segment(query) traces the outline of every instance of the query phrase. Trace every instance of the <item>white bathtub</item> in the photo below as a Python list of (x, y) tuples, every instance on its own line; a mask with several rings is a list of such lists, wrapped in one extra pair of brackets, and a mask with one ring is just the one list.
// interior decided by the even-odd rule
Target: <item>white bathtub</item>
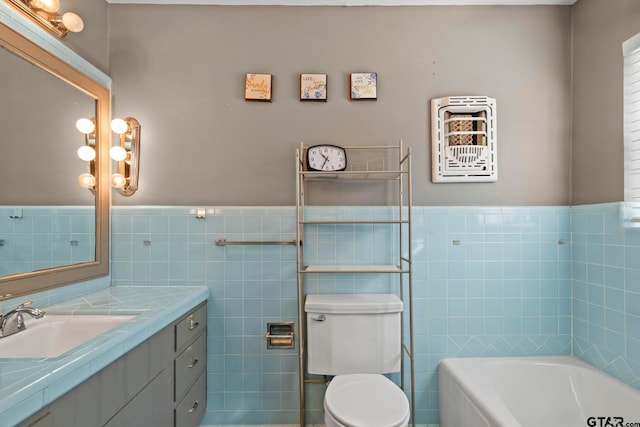
[(440, 418), (440, 427), (580, 427), (629, 426), (640, 427), (640, 391), (571, 356), (547, 356), (539, 357), (481, 358), (445, 358), (439, 364)]

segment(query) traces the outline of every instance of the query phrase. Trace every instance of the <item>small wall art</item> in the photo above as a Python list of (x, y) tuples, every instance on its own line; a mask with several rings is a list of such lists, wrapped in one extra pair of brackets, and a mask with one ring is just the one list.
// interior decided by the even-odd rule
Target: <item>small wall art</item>
[(377, 100), (377, 73), (373, 72), (368, 72), (366, 73), (350, 73), (350, 95), (352, 100)]
[(327, 101), (327, 74), (300, 74), (300, 101)]
[(245, 100), (271, 102), (272, 98), (272, 75), (270, 74), (247, 73), (245, 77)]

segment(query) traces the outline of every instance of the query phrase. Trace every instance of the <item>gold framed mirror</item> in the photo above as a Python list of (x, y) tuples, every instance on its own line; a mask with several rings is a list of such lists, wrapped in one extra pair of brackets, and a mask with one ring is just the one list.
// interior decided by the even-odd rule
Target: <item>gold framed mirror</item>
[[(28, 182), (34, 187), (41, 187), (48, 181), (59, 180), (72, 191), (82, 191), (89, 194), (92, 199), (86, 203), (95, 214), (85, 217), (85, 227), (89, 232), (88, 255), (59, 262), (51, 267), (39, 268), (37, 263), (29, 272), (29, 268), (0, 274), (0, 300), (45, 290), (107, 275), (109, 271), (109, 209), (110, 205), (109, 158), (110, 132), (109, 124), (110, 112), (110, 90), (1, 22), (0, 25), (0, 53), (18, 58), (49, 78), (53, 77), (53, 85), (67, 86), (86, 99), (91, 113), (95, 115), (96, 130), (95, 197), (84, 189), (77, 190), (76, 177), (87, 165), (75, 157), (78, 169), (70, 171), (67, 179), (67, 170), (75, 167), (64, 167), (64, 177), (58, 170), (43, 171), (41, 166), (35, 169), (36, 177), (28, 176), (18, 167), (14, 173), (16, 182)], [(53, 146), (60, 138), (57, 128), (48, 127), (46, 120), (50, 114), (46, 113), (39, 117), (35, 116), (26, 124), (21, 125), (23, 129), (34, 127), (47, 130), (48, 135), (40, 136), (36, 142), (21, 140), (23, 146), (30, 145), (35, 155), (45, 159), (40, 164), (54, 163), (61, 158), (49, 158), (46, 149), (36, 147), (40, 144), (48, 150), (58, 148)], [(37, 105), (45, 104), (52, 109), (63, 109), (55, 95), (51, 95), (48, 85), (28, 81), (21, 84), (37, 97)], [(12, 140), (21, 139), (21, 133), (4, 132), (0, 143), (5, 149)], [(64, 137), (65, 140), (74, 139), (70, 143), (75, 145), (74, 150), (82, 144), (82, 135), (76, 132), (72, 137)], [(0, 205), (22, 206), (21, 200), (16, 200), (0, 200)], [(22, 208), (14, 206), (12, 220), (22, 220)], [(78, 241), (70, 234), (64, 236), (67, 245), (78, 246)], [(20, 159), (21, 155), (15, 155), (12, 162), (37, 163), (32, 159)], [(27, 205), (40, 203), (36, 196), (23, 202)], [(37, 241), (32, 243), (33, 252), (41, 249)], [(51, 245), (50, 249), (55, 258), (56, 248)], [(75, 127), (75, 121), (64, 125)], [(55, 228), (55, 223), (52, 219), (50, 228)], [(0, 234), (0, 245), (4, 244), (3, 238)], [(28, 193), (25, 189), (16, 193)], [(15, 248), (8, 248), (8, 252)]]

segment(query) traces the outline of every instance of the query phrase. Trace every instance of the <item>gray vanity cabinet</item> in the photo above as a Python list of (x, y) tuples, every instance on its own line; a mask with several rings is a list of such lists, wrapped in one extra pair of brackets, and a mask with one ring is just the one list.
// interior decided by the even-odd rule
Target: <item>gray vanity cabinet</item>
[(175, 329), (175, 347), (176, 357), (174, 361), (175, 383), (174, 391), (175, 413), (175, 427), (193, 427), (198, 425), (206, 409), (206, 379), (207, 375), (206, 366), (207, 355), (206, 326), (207, 317), (206, 306), (202, 306), (177, 323)]
[(21, 423), (20, 426), (47, 427), (79, 427), (96, 426), (119, 427), (192, 427), (198, 425), (206, 409), (206, 302), (193, 310), (139, 345), (76, 387)]
[(108, 427), (126, 427), (139, 426), (170, 427), (174, 427), (173, 418), (172, 394), (173, 392), (173, 377), (171, 369), (165, 369), (157, 376), (145, 387), (143, 391), (136, 396), (110, 420), (105, 426)]

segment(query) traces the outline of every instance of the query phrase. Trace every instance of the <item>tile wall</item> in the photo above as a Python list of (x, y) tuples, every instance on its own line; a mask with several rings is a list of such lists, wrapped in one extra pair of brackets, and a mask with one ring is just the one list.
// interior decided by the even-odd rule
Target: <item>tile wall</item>
[(25, 207), (3, 206), (0, 209), (0, 276), (90, 261), (95, 259), (95, 211), (94, 207), (76, 206), (29, 206)]
[(640, 230), (621, 228), (623, 203), (606, 204), (577, 206), (571, 208), (571, 216), (573, 236), (573, 351), (575, 355), (618, 378), (640, 389)]
[[(208, 346), (208, 408), (202, 425), (296, 424), (298, 415), (297, 350), (266, 350), (264, 335), (267, 321), (296, 321), (295, 246), (216, 246), (215, 240), (291, 240), (295, 238), (295, 207), (210, 207), (205, 219), (196, 218), (192, 207), (114, 207), (112, 213), (112, 284), (120, 286), (171, 285), (207, 285), (210, 290)], [(438, 424), (437, 364), (442, 357), (565, 354), (571, 353), (571, 236), (569, 207), (414, 207), (412, 211), (416, 394), (416, 420), (418, 424)], [(381, 261), (397, 255), (393, 243), (399, 230), (389, 226), (321, 226), (308, 226), (305, 242), (306, 259), (324, 263)], [(308, 276), (306, 289), (311, 293), (396, 292), (397, 278), (349, 274)], [(315, 207), (310, 214), (333, 218), (353, 218), (391, 215), (386, 207)], [(322, 423), (322, 389), (313, 385), (307, 387), (308, 423)]]

